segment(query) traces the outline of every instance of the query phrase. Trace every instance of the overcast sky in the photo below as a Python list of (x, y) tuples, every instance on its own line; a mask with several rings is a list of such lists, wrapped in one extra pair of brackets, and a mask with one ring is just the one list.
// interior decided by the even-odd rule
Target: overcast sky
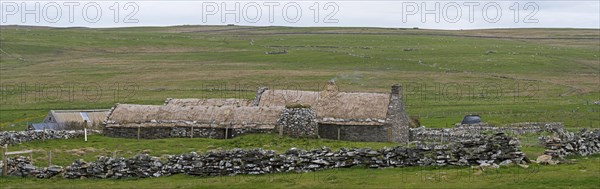
[(409, 28), (413, 27), (439, 29), (513, 28), (591, 28), (600, 29), (600, 0), (584, 1), (505, 1), (384, 1), (357, 1), (353, 0), (339, 1), (187, 1), (105, 1), (14, 1), (6, 0), (1, 2), (1, 25), (33, 25), (63, 27), (112, 27), (190, 25), (221, 25), (228, 24), (262, 26), (344, 26)]

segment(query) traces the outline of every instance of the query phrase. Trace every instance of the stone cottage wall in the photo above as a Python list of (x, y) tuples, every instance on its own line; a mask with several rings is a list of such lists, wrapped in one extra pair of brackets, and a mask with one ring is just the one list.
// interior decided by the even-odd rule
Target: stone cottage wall
[[(194, 127), (192, 136), (192, 127), (140, 127), (139, 130), (140, 138), (145, 139), (172, 138), (208, 138), (221, 139), (225, 138), (225, 133), (226, 133), (224, 128), (202, 128)], [(138, 138), (138, 127), (107, 127), (104, 129), (104, 133), (106, 136), (122, 138)], [(260, 132), (258, 131), (252, 131), (247, 129), (243, 130), (239, 129), (229, 129), (227, 132), (227, 138), (231, 138), (240, 134), (254, 132)]]
[(387, 126), (376, 126), (368, 125), (364, 126), (340, 125), (323, 124), (319, 124), (319, 128), (318, 132), (320, 138), (330, 139), (337, 140), (356, 141), (379, 142), (388, 142), (391, 140), (389, 138), (391, 134)]
[[(244, 134), (255, 133), (270, 133), (274, 131), (271, 129), (239, 128), (231, 128), (227, 129), (223, 128), (204, 128), (194, 127), (192, 132), (192, 127), (180, 126), (178, 127), (143, 127), (139, 128), (140, 138), (145, 139), (172, 138), (211, 138), (216, 139), (233, 138)], [(125, 138), (138, 138), (138, 127), (105, 127), (104, 132), (105, 135), (110, 137)]]

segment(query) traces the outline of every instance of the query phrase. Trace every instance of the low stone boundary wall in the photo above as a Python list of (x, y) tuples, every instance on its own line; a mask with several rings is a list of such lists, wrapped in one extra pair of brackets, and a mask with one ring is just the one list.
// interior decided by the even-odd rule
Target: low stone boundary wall
[[(0, 132), (0, 145), (9, 144), (15, 144), (32, 141), (39, 140), (62, 139), (68, 139), (72, 138), (83, 137), (85, 131), (77, 130), (72, 130), (68, 131), (62, 130), (58, 131), (52, 130), (32, 130), (30, 131), (4, 131)], [(88, 134), (97, 134), (101, 131), (93, 130), (88, 130)]]
[(491, 126), (487, 125), (458, 125), (454, 128), (458, 130), (463, 130), (469, 132), (477, 133), (488, 132), (496, 132), (511, 133), (519, 135), (527, 134), (532, 133), (549, 132), (553, 132), (560, 131), (564, 130), (564, 126), (562, 123), (558, 122), (543, 123), (537, 122), (524, 122), (522, 123), (514, 123), (505, 125), (498, 127)]
[(335, 151), (325, 148), (307, 151), (293, 148), (282, 154), (278, 154), (274, 151), (258, 149), (248, 150), (235, 149), (228, 151), (209, 152), (204, 154), (191, 153), (172, 156), (168, 156), (166, 161), (144, 154), (139, 154), (132, 158), (118, 158), (100, 157), (94, 162), (76, 161), (64, 169), (60, 168), (37, 168), (26, 162), (12, 160), (8, 161), (10, 165), (9, 175), (22, 176), (31, 176), (41, 178), (47, 178), (51, 175), (57, 175), (55, 170), (59, 170), (65, 178), (75, 179), (86, 178), (102, 178), (157, 177), (183, 173), (188, 175), (207, 176), (221, 176), (243, 174), (260, 174), (290, 172), (305, 172), (336, 168), (344, 168), (356, 166), (361, 166), (369, 168), (380, 168), (414, 166), (441, 166), (452, 165), (461, 166), (476, 165), (495, 166), (512, 163), (527, 164), (528, 160), (518, 147), (520, 141), (502, 134), (498, 134), (481, 138), (446, 144), (439, 144), (413, 143), (406, 147), (385, 148), (376, 150), (365, 148), (342, 149)]
[(497, 133), (510, 133), (520, 135), (531, 133), (550, 132), (561, 132), (565, 129), (562, 123), (547, 123), (527, 122), (525, 123), (519, 123), (511, 124), (499, 127), (490, 126), (486, 124), (464, 125), (458, 125), (453, 128), (440, 128), (442, 129), (427, 128), (423, 127), (410, 129), (410, 140), (413, 141), (454, 141), (467, 139), (484, 137), (486, 135)]
[[(39, 168), (32, 165), (29, 157), (18, 156), (13, 158), (8, 158), (8, 168), (7, 175), (14, 176), (27, 177), (46, 178), (50, 178), (63, 173), (64, 169), (59, 166), (53, 166), (45, 168)], [(1, 167), (4, 165), (0, 162), (0, 175), (2, 175), (2, 171)]]
[(479, 132), (474, 132), (463, 129), (459, 129), (449, 128), (440, 129), (428, 128), (421, 127), (419, 128), (410, 128), (410, 141), (438, 141), (442, 142), (463, 140), (473, 138), (478, 138), (482, 137), (486, 135)]
[(577, 133), (570, 132), (566, 131), (562, 132), (558, 132), (553, 136), (544, 136), (540, 137), (540, 141), (546, 148), (544, 154), (552, 156), (554, 158), (563, 158), (568, 155), (577, 155), (586, 156), (594, 154), (600, 153), (600, 129), (596, 129), (592, 131), (588, 131), (584, 129)]

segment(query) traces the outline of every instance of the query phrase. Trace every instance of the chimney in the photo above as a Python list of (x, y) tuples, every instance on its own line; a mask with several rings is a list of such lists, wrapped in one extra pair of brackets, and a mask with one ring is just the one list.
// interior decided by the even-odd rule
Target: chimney
[(386, 118), (388, 126), (391, 130), (392, 138), (387, 139), (390, 141), (403, 143), (407, 143), (409, 139), (409, 126), (408, 117), (404, 111), (404, 106), (402, 100), (402, 86), (398, 84), (394, 84), (391, 88), (391, 92), (390, 96), (388, 109)]
[(265, 91), (269, 89), (268, 87), (259, 87), (257, 91), (254, 99), (253, 99), (251, 107), (252, 106), (259, 106), (260, 101), (262, 96)]
[(402, 94), (402, 86), (398, 84), (394, 84), (391, 88), (390, 101), (390, 105), (395, 105), (396, 107), (399, 111), (404, 111), (404, 108)]
[(399, 95), (401, 90), (402, 90), (402, 89), (401, 85), (397, 84), (393, 84), (395, 85), (392, 85), (391, 89), (391, 93), (397, 95)]

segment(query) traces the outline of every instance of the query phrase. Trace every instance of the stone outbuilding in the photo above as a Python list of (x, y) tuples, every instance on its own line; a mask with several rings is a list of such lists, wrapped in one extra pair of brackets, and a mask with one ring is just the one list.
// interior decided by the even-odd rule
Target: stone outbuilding
[(64, 130), (81, 129), (85, 126), (89, 128), (98, 126), (102, 125), (108, 114), (110, 110), (106, 109), (92, 109), (90, 110), (50, 110), (48, 114), (44, 119), (42, 123), (35, 123), (28, 126), (28, 129), (33, 130), (42, 130), (46, 129), (51, 130)]

